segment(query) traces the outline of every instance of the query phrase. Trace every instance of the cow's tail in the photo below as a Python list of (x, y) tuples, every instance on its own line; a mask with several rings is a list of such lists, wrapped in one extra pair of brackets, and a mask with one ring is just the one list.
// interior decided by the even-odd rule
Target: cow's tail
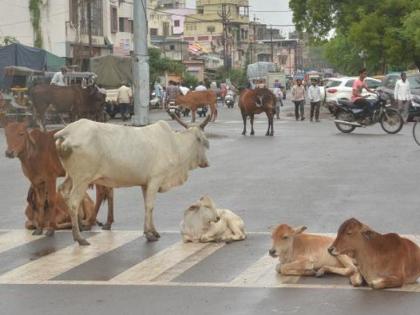
[(65, 143), (65, 138), (62, 136), (57, 136), (56, 134), (55, 138), (56, 142), (55, 143), (56, 149), (58, 154), (61, 159), (67, 159), (72, 154), (72, 150), (73, 151), (71, 146)]

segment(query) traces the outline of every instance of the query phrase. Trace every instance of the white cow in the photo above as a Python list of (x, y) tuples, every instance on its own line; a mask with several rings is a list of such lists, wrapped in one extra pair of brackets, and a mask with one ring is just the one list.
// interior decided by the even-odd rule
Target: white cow
[(209, 143), (204, 133), (204, 128), (210, 119), (209, 115), (206, 120), (199, 126), (189, 127), (177, 118), (175, 119), (188, 130), (180, 132), (173, 131), (167, 122), (161, 121), (145, 127), (132, 127), (101, 123), (83, 119), (70, 124), (62, 130), (55, 134), (57, 150), (61, 161), (67, 174), (63, 184), (66, 201), (68, 205), (73, 226), (72, 230), (74, 240), (81, 245), (90, 245), (80, 234), (78, 222), (78, 211), (80, 203), (90, 183), (94, 183), (113, 188), (121, 187), (142, 186), (145, 209), (144, 233), (148, 241), (156, 241), (160, 236), (154, 226), (152, 213), (157, 192), (165, 192), (176, 186), (181, 185), (188, 179), (188, 172), (198, 167), (204, 168), (209, 166), (205, 150), (209, 148)]
[(246, 238), (244, 230), (244, 222), (238, 215), (227, 209), (217, 209), (212, 199), (207, 196), (203, 196), (194, 204), (187, 209), (184, 214), (184, 219), (181, 223), (181, 232), (184, 242), (203, 242), (203, 243), (216, 241), (229, 242), (242, 240)]

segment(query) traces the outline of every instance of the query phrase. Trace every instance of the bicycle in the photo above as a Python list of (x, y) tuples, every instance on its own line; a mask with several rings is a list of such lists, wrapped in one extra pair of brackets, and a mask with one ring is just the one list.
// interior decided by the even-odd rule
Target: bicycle
[(416, 143), (420, 146), (420, 117), (415, 117), (414, 119), (414, 123), (412, 133), (413, 133), (413, 137)]

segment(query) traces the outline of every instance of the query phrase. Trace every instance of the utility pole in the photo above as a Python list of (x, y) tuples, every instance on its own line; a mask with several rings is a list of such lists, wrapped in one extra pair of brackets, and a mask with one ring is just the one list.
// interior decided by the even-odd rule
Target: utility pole
[(147, 4), (148, 0), (134, 0), (134, 44), (133, 67), (133, 85), (134, 107), (134, 115), (132, 119), (132, 124), (135, 126), (146, 126), (149, 122), (149, 88), (150, 90), (149, 79), (148, 39)]
[(223, 3), (222, 6), (221, 12), (218, 12), (219, 17), (221, 17), (223, 26), (223, 46), (224, 64), (224, 68), (226, 69), (230, 69), (230, 65), (228, 62), (228, 42), (227, 44), (228, 36), (228, 29), (230, 13), (230, 8), (227, 8), (227, 4)]
[(91, 4), (91, 0), (87, 0), (87, 10), (88, 28), (88, 34), (89, 52), (89, 57), (90, 59), (93, 55), (92, 40), (92, 15)]

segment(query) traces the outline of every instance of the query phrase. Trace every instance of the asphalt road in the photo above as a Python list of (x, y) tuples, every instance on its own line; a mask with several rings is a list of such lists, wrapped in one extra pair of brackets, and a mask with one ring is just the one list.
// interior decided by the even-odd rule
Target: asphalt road
[[(260, 116), (256, 121), (256, 137), (241, 136), (242, 123), (239, 111), (220, 109), (220, 120), (207, 128), (210, 144), (209, 159), (211, 167), (193, 171), (187, 183), (167, 193), (158, 195), (155, 206), (155, 224), (163, 234), (159, 243), (146, 244), (139, 229), (143, 226), (143, 205), (140, 189), (117, 189), (114, 231), (108, 234), (98, 230), (87, 234), (94, 245), (85, 250), (73, 245), (69, 232), (57, 233), (54, 239), (32, 237), (23, 232), (25, 199), (29, 182), (23, 177), (18, 161), (0, 157), (0, 196), (2, 201), (0, 243), (0, 314), (19, 314), (29, 311), (33, 314), (247, 314), (355, 314), (417, 314), (420, 306), (419, 285), (401, 290), (376, 292), (366, 289), (352, 289), (345, 279), (331, 276), (321, 279), (275, 276), (274, 261), (265, 256), (270, 244), (269, 230), (277, 224), (306, 225), (311, 232), (333, 233), (345, 219), (356, 217), (381, 232), (395, 232), (419, 236), (420, 217), (418, 211), (420, 169), (418, 165), (420, 150), (411, 137), (411, 125), (407, 125), (399, 135), (387, 135), (377, 126), (357, 130), (351, 135), (340, 134), (332, 122), (325, 117), (320, 123), (297, 122), (283, 112), (281, 121), (275, 121), (275, 137), (265, 137), (266, 117)], [(244, 219), (249, 236), (246, 241), (225, 246), (217, 244), (187, 248), (180, 244), (179, 226), (184, 208), (205, 194), (209, 194), (220, 207), (232, 209)], [(151, 120), (166, 119), (166, 114), (153, 112)], [(3, 133), (0, 137), (0, 153), (5, 150), (5, 141)], [(103, 206), (101, 218), (107, 214)]]

